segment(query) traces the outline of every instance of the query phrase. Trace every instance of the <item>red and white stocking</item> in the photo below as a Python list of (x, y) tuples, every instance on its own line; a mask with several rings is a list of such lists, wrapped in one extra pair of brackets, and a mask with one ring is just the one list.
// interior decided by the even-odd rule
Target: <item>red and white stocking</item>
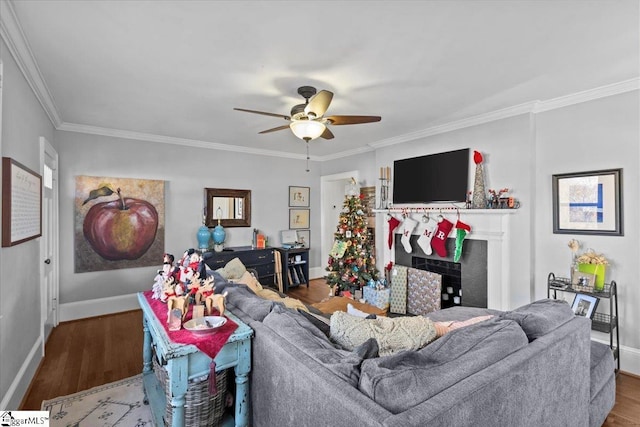
[(409, 217), (406, 217), (403, 222), (403, 229), (402, 233), (401, 242), (404, 248), (407, 253), (412, 253), (412, 248), (410, 243), (410, 239), (411, 235), (417, 224), (417, 222)]
[(431, 241), (435, 231), (438, 223), (432, 218), (427, 218), (424, 224), (424, 229), (417, 240), (418, 244), (423, 251), (427, 255), (431, 255), (432, 253)]
[(431, 245), (432, 247), (440, 257), (447, 257), (446, 242), (447, 238), (453, 227), (453, 223), (442, 217), (438, 223), (433, 237), (431, 241)]

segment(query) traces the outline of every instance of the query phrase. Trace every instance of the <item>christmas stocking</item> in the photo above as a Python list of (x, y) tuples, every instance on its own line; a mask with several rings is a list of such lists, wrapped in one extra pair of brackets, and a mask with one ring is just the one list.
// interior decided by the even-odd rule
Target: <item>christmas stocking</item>
[(462, 252), (464, 238), (465, 238), (467, 234), (471, 232), (471, 227), (468, 225), (458, 220), (455, 226), (456, 230), (456, 236), (454, 258), (454, 262), (459, 262)]
[(393, 243), (394, 237), (394, 231), (396, 227), (400, 224), (399, 220), (392, 216), (391, 216), (389, 220), (388, 221), (389, 226), (388, 245), (390, 250), (391, 248)]
[(425, 223), (424, 229), (417, 241), (420, 247), (426, 255), (432, 255), (431, 241), (435, 230), (437, 226), (437, 222), (432, 218), (428, 218)]
[(410, 239), (411, 235), (417, 224), (417, 222), (409, 217), (406, 217), (403, 222), (403, 229), (402, 233), (401, 242), (404, 248), (407, 253), (412, 253), (412, 248), (410, 243)]
[(445, 218), (442, 218), (437, 225), (434, 235), (431, 241), (431, 245), (432, 247), (440, 257), (447, 257), (446, 245), (446, 241), (448, 236), (450, 232), (453, 227), (453, 224)]

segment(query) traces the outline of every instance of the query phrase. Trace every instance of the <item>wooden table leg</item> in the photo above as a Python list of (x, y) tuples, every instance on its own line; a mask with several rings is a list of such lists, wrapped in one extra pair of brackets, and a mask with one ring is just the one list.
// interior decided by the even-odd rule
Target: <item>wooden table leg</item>
[(250, 396), (248, 377), (251, 367), (251, 344), (250, 340), (243, 340), (239, 345), (239, 357), (238, 364), (234, 367), (236, 388), (235, 420), (235, 427), (245, 427), (249, 425), (249, 420), (248, 420)]
[(169, 383), (171, 399), (172, 413), (172, 427), (184, 427), (185, 421), (185, 411), (186, 395), (188, 384), (188, 357), (179, 357), (168, 361), (167, 367), (169, 374)]

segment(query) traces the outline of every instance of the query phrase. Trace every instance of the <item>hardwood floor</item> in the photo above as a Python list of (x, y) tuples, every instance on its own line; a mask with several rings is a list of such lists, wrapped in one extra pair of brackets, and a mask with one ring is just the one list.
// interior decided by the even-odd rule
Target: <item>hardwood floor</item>
[[(127, 312), (63, 323), (54, 329), (46, 345), (45, 356), (20, 406), (21, 410), (39, 410), (43, 400), (73, 393), (135, 375), (142, 371), (142, 311), (136, 310)], [(623, 373), (617, 376), (616, 405), (604, 423), (604, 427), (629, 426), (640, 426), (640, 377)], [(328, 297), (329, 290), (323, 279), (316, 279), (311, 281), (309, 288), (303, 286), (291, 289), (288, 295), (308, 304), (318, 302)]]

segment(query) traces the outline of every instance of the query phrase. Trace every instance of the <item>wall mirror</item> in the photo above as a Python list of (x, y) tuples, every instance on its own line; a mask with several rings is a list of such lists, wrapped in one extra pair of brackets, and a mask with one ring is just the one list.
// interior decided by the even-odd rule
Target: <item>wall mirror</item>
[(223, 227), (251, 227), (251, 190), (245, 190), (226, 189), (210, 188), (205, 188), (206, 208), (205, 225), (208, 227), (215, 227), (218, 223), (219, 218)]

